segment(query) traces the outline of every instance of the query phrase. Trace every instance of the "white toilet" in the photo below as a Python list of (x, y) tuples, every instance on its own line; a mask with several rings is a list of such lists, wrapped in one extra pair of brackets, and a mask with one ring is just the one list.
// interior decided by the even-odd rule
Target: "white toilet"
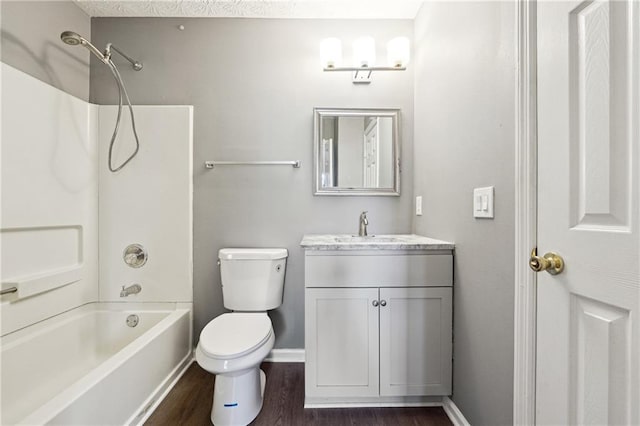
[(200, 334), (200, 339), (196, 351), (196, 360), (202, 368), (216, 375), (211, 420), (215, 426), (248, 425), (261, 411), (266, 378), (263, 371), (258, 367), (274, 346), (275, 337), (270, 319), (265, 311), (279, 307), (282, 303), (287, 250), (279, 248), (262, 249), (246, 248), (225, 249), (219, 250), (219, 257), (224, 307), (235, 312), (220, 315), (207, 324)]

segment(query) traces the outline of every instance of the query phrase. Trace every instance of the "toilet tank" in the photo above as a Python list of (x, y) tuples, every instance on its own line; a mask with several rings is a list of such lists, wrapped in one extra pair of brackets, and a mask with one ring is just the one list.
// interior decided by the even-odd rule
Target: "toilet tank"
[(224, 248), (219, 251), (218, 255), (220, 263), (220, 269), (224, 304), (225, 308), (237, 311), (264, 311), (277, 308), (282, 304), (284, 281), (288, 251), (282, 248)]

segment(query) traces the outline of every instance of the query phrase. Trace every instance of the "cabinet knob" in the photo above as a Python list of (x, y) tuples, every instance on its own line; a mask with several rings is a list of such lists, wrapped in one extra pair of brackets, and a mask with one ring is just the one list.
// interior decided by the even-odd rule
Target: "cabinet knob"
[(387, 305), (387, 301), (385, 300), (381, 300), (380, 302), (380, 306), (384, 307), (385, 306)]
[(378, 302), (380, 301), (374, 300), (373, 299), (372, 304), (374, 307), (378, 307), (380, 303)]

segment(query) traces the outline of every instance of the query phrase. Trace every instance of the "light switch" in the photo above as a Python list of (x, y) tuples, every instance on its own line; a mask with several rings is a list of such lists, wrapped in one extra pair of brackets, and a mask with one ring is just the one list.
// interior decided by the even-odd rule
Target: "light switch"
[(475, 218), (494, 218), (494, 187), (490, 186), (492, 187), (475, 188), (473, 195), (473, 214)]
[(415, 213), (417, 216), (421, 216), (422, 214), (422, 196), (416, 196)]

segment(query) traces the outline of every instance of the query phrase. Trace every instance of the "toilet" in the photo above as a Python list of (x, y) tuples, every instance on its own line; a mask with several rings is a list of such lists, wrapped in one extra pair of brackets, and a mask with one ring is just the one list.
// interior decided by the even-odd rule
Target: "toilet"
[(275, 337), (270, 319), (265, 311), (277, 308), (282, 304), (285, 271), (288, 251), (281, 248), (224, 248), (218, 252), (224, 307), (234, 312), (220, 315), (207, 324), (201, 333), (196, 350), (196, 361), (204, 369), (216, 375), (211, 420), (215, 426), (247, 425), (257, 416), (262, 407), (266, 378), (265, 374), (259, 367), (274, 345)]

